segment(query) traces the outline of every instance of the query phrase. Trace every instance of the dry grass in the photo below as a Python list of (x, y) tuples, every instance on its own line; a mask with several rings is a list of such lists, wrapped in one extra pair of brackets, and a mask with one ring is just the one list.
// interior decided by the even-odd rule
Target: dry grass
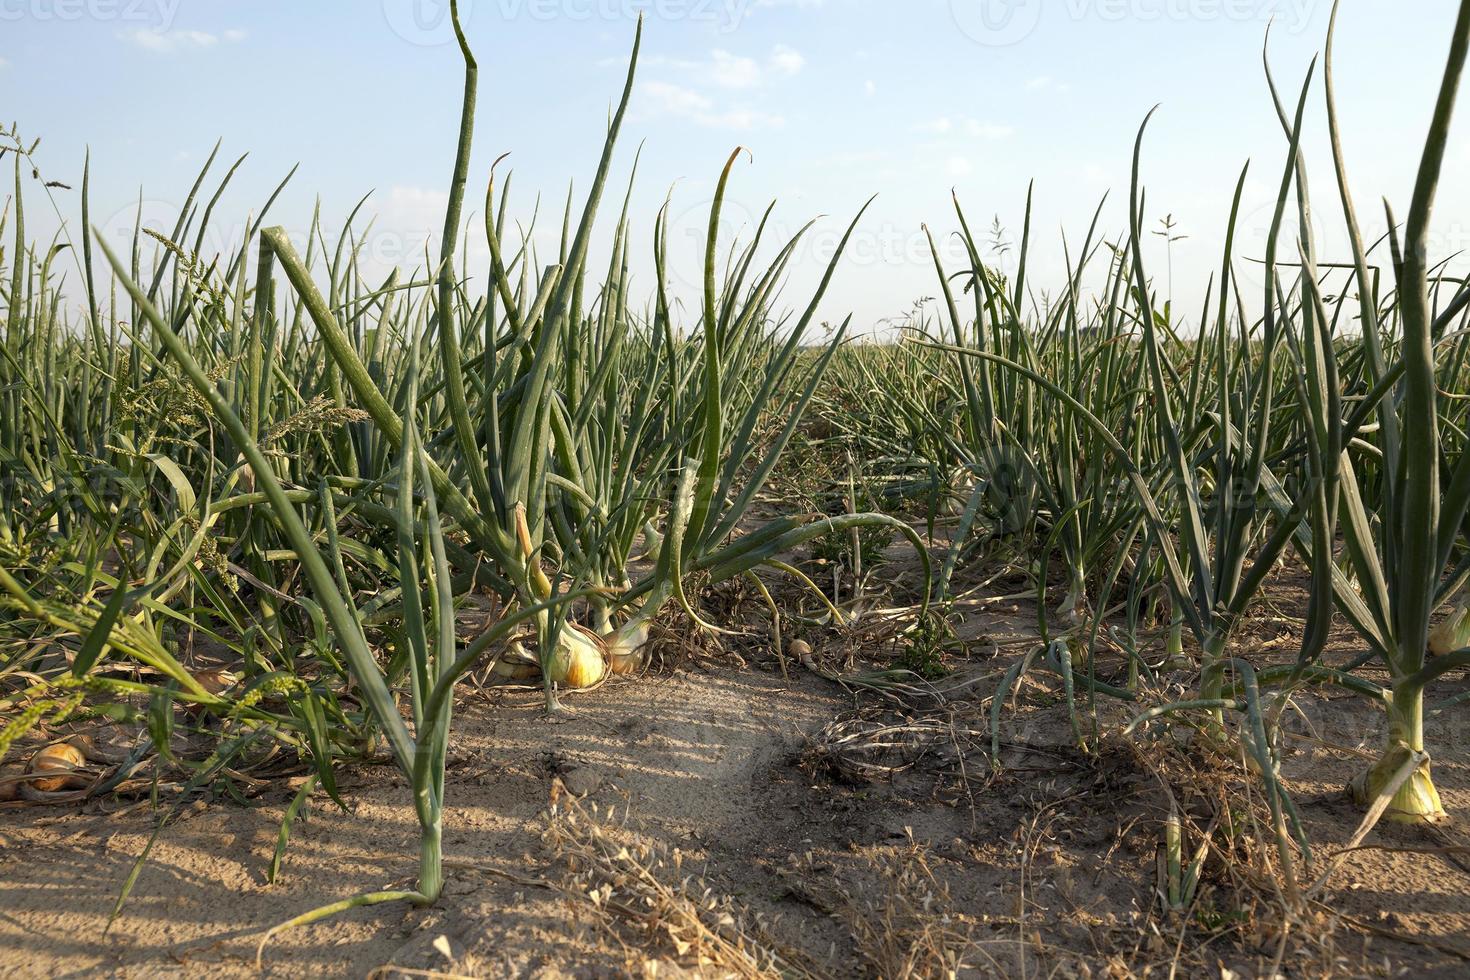
[(800, 953), (778, 947), (759, 919), (703, 878), (681, 850), (642, 832), (631, 819), (629, 809), (603, 808), (556, 789), (541, 838), (553, 860), (553, 879), (566, 896), (575, 916), (589, 918), (623, 952), (630, 975), (652, 977), (690, 971), (703, 975), (769, 980), (782, 977), (817, 975)]
[(835, 903), (837, 914), (851, 932), (857, 952), (874, 976), (888, 978), (926, 977), (953, 978), (981, 968), (988, 973), (1005, 973), (1001, 964), (975, 939), (976, 919), (957, 908), (947, 884), (933, 872), (925, 847), (914, 839), (911, 829), (901, 844), (869, 857), (867, 870), (877, 878), (878, 888), (840, 889)]
[(968, 769), (982, 775), (990, 770), (981, 755), (981, 741), (987, 734), (955, 714), (934, 712), (916, 717), (889, 710), (867, 710), (831, 722), (810, 738), (809, 760), (842, 781), (856, 785), (890, 779), (897, 774), (922, 766), (947, 774), (966, 776)]

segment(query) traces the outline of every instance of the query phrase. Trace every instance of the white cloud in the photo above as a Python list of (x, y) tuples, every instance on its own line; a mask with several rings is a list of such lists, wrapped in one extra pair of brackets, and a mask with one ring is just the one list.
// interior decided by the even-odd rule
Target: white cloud
[(865, 94), (870, 97), (876, 95), (877, 91), (877, 87), (875, 82), (871, 80), (867, 80), (864, 85)]
[(647, 107), (653, 111), (678, 115), (687, 115), (708, 110), (711, 104), (709, 99), (690, 89), (675, 84), (657, 81), (649, 81), (640, 84), (639, 89), (645, 101), (653, 104)]
[(973, 138), (989, 141), (995, 141), (1009, 138), (1014, 135), (1015, 129), (1008, 125), (966, 118), (957, 122), (949, 117), (941, 117), (919, 123), (914, 126), (915, 131), (935, 136), (947, 136), (960, 133)]
[(770, 64), (773, 70), (782, 75), (791, 76), (800, 72), (806, 63), (804, 56), (798, 51), (784, 44), (777, 44), (773, 50), (770, 59)]
[(765, 88), (774, 81), (797, 75), (806, 65), (805, 57), (789, 45), (776, 44), (764, 61), (715, 48), (705, 60), (654, 58), (645, 64), (670, 69), (682, 76), (684, 81), (653, 80), (639, 84), (640, 110), (648, 113), (681, 116), (703, 126), (742, 130), (785, 125), (783, 116), (749, 105), (728, 105), (708, 93), (710, 89), (749, 93)]
[(1071, 84), (1059, 81), (1048, 75), (1040, 75), (1027, 80), (1024, 84), (1024, 88), (1028, 91), (1054, 91), (1058, 93), (1065, 94), (1071, 91)]
[(783, 116), (745, 108), (738, 108), (718, 113), (706, 113), (695, 116), (695, 121), (703, 125), (715, 128), (746, 130), (761, 128), (779, 128), (786, 124)]
[(10, 66), (10, 62), (6, 59), (0, 56), (0, 70), (6, 69)]
[(697, 74), (702, 80), (724, 88), (745, 89), (765, 84), (771, 77), (793, 77), (805, 67), (806, 59), (798, 50), (783, 44), (776, 44), (764, 63), (748, 56), (737, 55), (722, 49), (711, 50), (709, 61), (703, 63), (683, 61), (669, 62), (674, 66)]
[(723, 50), (717, 49), (711, 52), (711, 59), (705, 71), (710, 81), (719, 86), (730, 88), (747, 88), (758, 84), (762, 77), (762, 68), (754, 59), (735, 55)]
[(966, 132), (970, 135), (981, 139), (995, 141), (1009, 138), (1015, 134), (1014, 128), (1008, 125), (988, 122), (982, 122), (972, 119), (966, 121)]
[[(390, 189), (386, 213), (396, 217), (417, 216), (427, 213), (431, 219), (436, 219), (442, 222), (442, 214), (448, 202), (448, 193), (442, 190), (409, 185), (395, 185)], [(431, 221), (430, 227), (436, 227)]]
[(971, 173), (973, 169), (972, 165), (969, 160), (963, 157), (955, 156), (949, 158), (946, 163), (946, 170), (949, 175), (953, 177), (960, 177), (965, 176)]
[[(806, 66), (806, 59), (799, 51), (786, 45), (777, 44), (765, 61), (721, 49), (713, 49), (706, 59), (675, 58), (664, 56), (650, 56), (640, 60), (641, 67), (646, 70), (664, 68), (685, 75), (690, 82), (734, 89), (753, 88), (767, 83), (773, 78), (793, 77)], [(601, 59), (598, 63), (603, 68), (626, 69), (626, 60), (620, 55)]]
[(713, 101), (695, 90), (666, 82), (650, 81), (640, 85), (639, 90), (644, 108), (656, 114), (679, 116), (702, 126), (725, 129), (746, 130), (784, 125), (784, 117), (745, 107), (717, 109)]
[[(213, 48), (221, 42), (221, 36), (202, 31), (190, 30), (155, 31), (143, 27), (121, 32), (121, 38), (146, 50), (165, 54), (180, 50)], [(224, 31), (223, 40), (227, 43), (236, 43), (246, 38), (246, 32), (236, 29)]]

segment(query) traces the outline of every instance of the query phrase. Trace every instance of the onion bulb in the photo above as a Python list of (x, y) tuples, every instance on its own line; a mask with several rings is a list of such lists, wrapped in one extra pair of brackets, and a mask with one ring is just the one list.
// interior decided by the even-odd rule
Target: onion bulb
[(1435, 656), (1443, 656), (1460, 649), (1470, 647), (1470, 607), (1463, 600), (1453, 608), (1449, 615), (1434, 627), (1430, 633), (1428, 642), (1429, 652)]
[(1074, 575), (1068, 591), (1057, 607), (1056, 614), (1061, 621), (1070, 626), (1082, 625), (1086, 620), (1088, 608), (1085, 583), (1080, 575)]
[(497, 676), (512, 680), (528, 680), (540, 676), (540, 667), (534, 656), (528, 652), (520, 642), (516, 642), (495, 661), (492, 671)]
[[(194, 680), (206, 693), (218, 697), (238, 683), (238, 675), (228, 669), (220, 667), (201, 670), (192, 674)], [(192, 715), (203, 714), (206, 705), (196, 702), (189, 702), (186, 706), (186, 711)]]
[(566, 689), (584, 689), (599, 683), (607, 674), (607, 665), (601, 639), (575, 623), (567, 623), (562, 630), (548, 666), (549, 677), (552, 682)]
[(234, 686), (238, 681), (238, 676), (233, 672), (225, 668), (210, 668), (193, 673), (194, 680), (208, 693), (217, 696)]
[(1393, 795), (1384, 814), (1386, 820), (1398, 823), (1420, 824), (1441, 822), (1447, 818), (1438, 793), (1432, 779), (1429, 758), (1423, 756), (1415, 765), (1412, 752), (1406, 744), (1399, 742), (1391, 745), (1382, 758), (1370, 768), (1362, 772), (1350, 783), (1349, 790), (1355, 802), (1362, 806), (1372, 805), (1404, 766), (1413, 764), (1414, 768)]
[(86, 764), (82, 753), (69, 743), (59, 742), (42, 748), (33, 755), (28, 766), (28, 772), (34, 774), (53, 774), (29, 780), (34, 789), (44, 792), (54, 792), (65, 789), (85, 788), (90, 782), (85, 776), (74, 771)]
[(631, 623), (623, 628), (604, 637), (609, 668), (613, 674), (624, 675), (633, 673), (642, 667), (644, 660), (644, 653), (649, 637), (649, 630), (646, 621), (640, 621), (635, 624)]

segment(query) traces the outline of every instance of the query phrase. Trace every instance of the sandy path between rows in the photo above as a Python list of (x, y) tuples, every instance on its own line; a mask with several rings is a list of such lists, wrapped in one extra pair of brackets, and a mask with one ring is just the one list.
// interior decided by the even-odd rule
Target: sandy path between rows
[[(268, 886), (265, 876), (287, 798), (271, 792), (261, 806), (200, 805), (164, 831), (119, 920), (103, 934), (113, 903), (154, 824), (145, 808), (124, 815), (40, 809), (9, 814), (0, 839), (0, 977), (108, 975), (128, 977), (252, 975), (256, 939), (263, 928), (317, 905), (363, 892), (407, 884), (416, 869), (416, 826), (403, 780), (387, 767), (352, 770), (342, 785), (354, 812), (344, 814), (318, 793), (309, 821), (296, 825), (281, 879)], [(535, 864), (534, 852), (553, 782), (606, 802), (624, 801), (649, 830), (697, 855), (780, 849), (770, 835), (772, 809), (791, 809), (770, 786), (800, 746), (802, 733), (828, 720), (841, 705), (834, 686), (804, 674), (790, 686), (775, 675), (744, 671), (648, 678), (614, 683), (572, 701), (576, 714), (565, 720), (548, 721), (535, 694), (509, 691), (471, 697), (457, 716), (445, 820), (445, 855), (525, 875)], [(454, 961), (496, 975), (616, 972), (624, 961), (570, 914), (565, 898), (470, 871), (450, 872), (444, 899), (430, 911), (394, 906), (358, 910), (278, 937), (268, 950), (268, 968), (274, 975), (361, 976), (384, 964), (441, 970), (450, 967), (439, 948), (448, 940)], [(764, 873), (757, 862), (732, 861), (729, 867), (759, 896)]]

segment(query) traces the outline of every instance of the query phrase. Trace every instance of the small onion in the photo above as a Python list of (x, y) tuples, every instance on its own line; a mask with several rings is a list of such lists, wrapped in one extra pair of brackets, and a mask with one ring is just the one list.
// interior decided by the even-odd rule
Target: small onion
[(1455, 606), (1447, 617), (1440, 621), (1429, 634), (1428, 647), (1431, 654), (1435, 656), (1443, 656), (1460, 649), (1470, 646), (1470, 607), (1462, 603)]
[(27, 771), (34, 774), (51, 773), (55, 775), (32, 779), (30, 783), (34, 789), (44, 792), (54, 792), (65, 789), (85, 788), (90, 783), (86, 776), (73, 771), (86, 764), (81, 752), (67, 742), (61, 742), (43, 747), (32, 756)]
[(497, 676), (513, 680), (527, 680), (538, 677), (540, 673), (539, 665), (531, 654), (525, 650), (521, 643), (516, 642), (503, 654), (495, 660), (492, 671)]
[(787, 651), (791, 657), (810, 669), (815, 669), (815, 661), (812, 648), (808, 642), (798, 639), (789, 644)]
[[(237, 674), (225, 668), (220, 667), (201, 670), (193, 673), (193, 678), (205, 692), (218, 697), (236, 685), (239, 679)], [(186, 705), (186, 710), (192, 715), (201, 714), (205, 709), (205, 705), (195, 702), (191, 702)]]
[(238, 681), (238, 676), (233, 672), (225, 668), (212, 668), (195, 672), (193, 676), (196, 682), (209, 694), (218, 696), (235, 685)]

